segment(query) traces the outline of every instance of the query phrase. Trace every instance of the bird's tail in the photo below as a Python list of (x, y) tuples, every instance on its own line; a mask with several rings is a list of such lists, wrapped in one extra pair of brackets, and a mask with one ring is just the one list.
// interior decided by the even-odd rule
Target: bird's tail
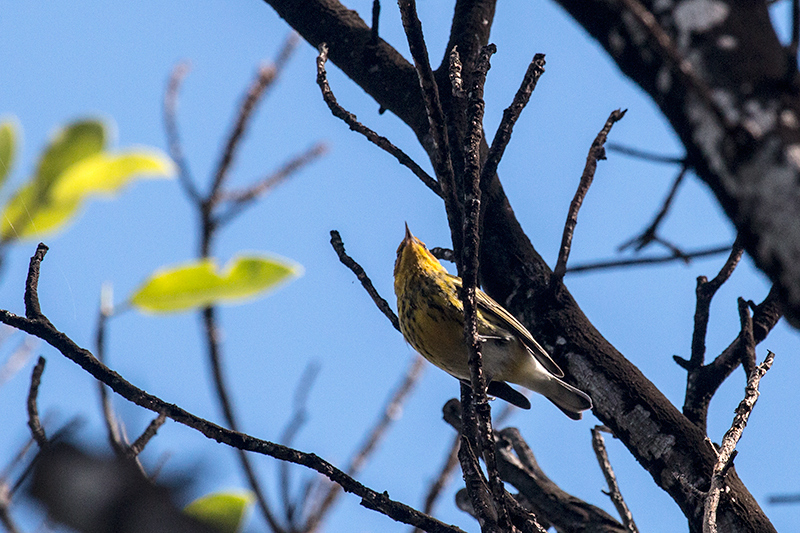
[(574, 420), (580, 420), (582, 417), (582, 411), (591, 409), (593, 405), (590, 397), (580, 390), (570, 385), (558, 378), (553, 377), (545, 382), (538, 382), (536, 390), (541, 393), (569, 417)]

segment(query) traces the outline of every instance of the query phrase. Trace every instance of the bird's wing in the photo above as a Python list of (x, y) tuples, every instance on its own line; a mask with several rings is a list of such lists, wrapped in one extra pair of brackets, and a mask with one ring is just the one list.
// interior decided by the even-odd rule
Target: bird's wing
[(503, 307), (481, 290), (476, 290), (476, 299), (478, 308), (488, 316), (494, 319), (519, 338), (532, 354), (550, 373), (559, 378), (564, 376), (562, 369), (558, 366), (540, 344), (536, 341), (528, 330), (512, 315)]

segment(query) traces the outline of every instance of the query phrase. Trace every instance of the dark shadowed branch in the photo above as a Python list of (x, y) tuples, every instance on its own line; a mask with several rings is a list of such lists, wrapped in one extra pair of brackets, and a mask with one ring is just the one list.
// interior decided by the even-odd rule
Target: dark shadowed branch
[(321, 90), (323, 98), (334, 116), (344, 121), (350, 129), (362, 135), (371, 142), (397, 159), (398, 162), (410, 170), (430, 189), (441, 197), (441, 191), (438, 182), (432, 177), (404, 152), (393, 144), (386, 138), (378, 134), (358, 121), (356, 116), (343, 108), (337, 101), (327, 80), (327, 73), (325, 67), (328, 56), (328, 47), (323, 43), (319, 48), (319, 54), (317, 58), (317, 83)]

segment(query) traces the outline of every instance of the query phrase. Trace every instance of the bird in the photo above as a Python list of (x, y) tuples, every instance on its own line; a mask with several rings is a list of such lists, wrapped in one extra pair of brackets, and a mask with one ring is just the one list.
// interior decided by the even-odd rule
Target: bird
[[(428, 361), (466, 384), (470, 384), (469, 348), (464, 338), (464, 312), (460, 295), (462, 279), (450, 274), (428, 250), (423, 242), (413, 235), (406, 224), (405, 236), (398, 248), (394, 271), (394, 288), (397, 298), (398, 317), (401, 331), (406, 341)], [(581, 390), (563, 381), (564, 373), (545, 350), (516, 318), (482, 290), (476, 289), (478, 338), (481, 342), (482, 363), (488, 385), (486, 392), (527, 410), (531, 405), (526, 397), (507, 383), (513, 383), (543, 395), (574, 421), (582, 418), (582, 412), (592, 408), (592, 399)]]

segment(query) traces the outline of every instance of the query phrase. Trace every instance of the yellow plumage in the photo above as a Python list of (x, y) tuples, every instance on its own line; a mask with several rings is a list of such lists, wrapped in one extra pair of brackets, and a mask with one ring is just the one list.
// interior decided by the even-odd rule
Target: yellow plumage
[[(470, 383), (470, 371), (468, 363), (469, 351), (463, 336), (464, 323), (463, 306), (459, 296), (462, 280), (448, 273), (421, 241), (412, 235), (406, 225), (406, 234), (398, 249), (394, 273), (399, 319), (402, 333), (411, 346), (432, 363), (460, 380)], [(476, 295), (478, 311), (478, 333), (482, 341), (482, 362), (490, 393), (522, 407), (529, 407), (528, 400), (505, 383), (517, 384), (544, 395), (571, 418), (581, 419), (581, 411), (592, 408), (592, 401), (586, 394), (561, 380), (563, 372), (520, 322), (500, 305), (478, 288)]]

